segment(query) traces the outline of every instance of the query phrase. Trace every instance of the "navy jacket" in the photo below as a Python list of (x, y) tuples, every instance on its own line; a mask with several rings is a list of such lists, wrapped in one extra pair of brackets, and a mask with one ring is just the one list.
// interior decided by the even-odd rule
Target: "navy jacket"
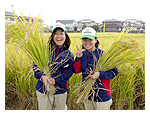
[[(100, 72), (100, 76), (99, 77), (96, 81), (93, 87), (93, 88), (95, 92), (94, 99), (95, 102), (103, 102), (107, 101), (111, 99), (111, 92), (110, 83), (110, 79), (113, 79), (117, 74), (118, 76), (118, 72), (117, 68), (112, 68), (114, 69), (111, 69), (107, 71), (98, 71)], [(85, 50), (81, 53), (83, 53), (83, 56), (79, 58), (76, 58), (74, 65), (76, 73), (78, 73), (82, 72), (82, 80), (83, 80), (89, 75), (89, 71), (92, 69), (93, 71), (93, 65), (96, 65), (97, 64), (97, 60), (99, 60), (99, 59), (102, 55), (103, 51), (98, 48), (96, 48), (95, 51), (91, 51)], [(88, 98), (88, 100), (93, 100), (93, 94), (91, 94), (91, 91)]]
[[(55, 94), (61, 94), (66, 92), (67, 90), (69, 77), (70, 78), (74, 72), (74, 68), (73, 65), (74, 61), (74, 57), (73, 53), (69, 50), (65, 50), (64, 47), (61, 47), (55, 46), (55, 50), (54, 50), (52, 58), (52, 62), (50, 62), (54, 65), (50, 68), (53, 68), (54, 70), (52, 75), (50, 76), (55, 79), (55, 87), (57, 88)], [(33, 63), (33, 68), (34, 76), (37, 80), (38, 78), (37, 84), (35, 86), (36, 90), (37, 90), (42, 93), (46, 93), (45, 87), (41, 78), (43, 74), (43, 72), (42, 74), (35, 63)], [(60, 74), (62, 75), (56, 78), (55, 77)], [(62, 62), (58, 64), (54, 64), (56, 63), (58, 63), (56, 62)]]

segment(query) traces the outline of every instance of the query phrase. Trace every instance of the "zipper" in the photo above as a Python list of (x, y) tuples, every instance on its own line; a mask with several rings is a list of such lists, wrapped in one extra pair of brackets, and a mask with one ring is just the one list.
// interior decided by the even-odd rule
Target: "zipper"
[(59, 46), (57, 52), (56, 57), (57, 57), (59, 53), (60, 48)]
[(88, 51), (87, 52), (87, 56), (89, 60), (89, 58)]

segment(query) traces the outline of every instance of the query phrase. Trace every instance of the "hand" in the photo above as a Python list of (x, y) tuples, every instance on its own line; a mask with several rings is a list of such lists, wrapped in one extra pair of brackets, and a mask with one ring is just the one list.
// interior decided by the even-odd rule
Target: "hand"
[(82, 44), (80, 50), (79, 49), (77, 45), (76, 44), (77, 49), (76, 56), (78, 57), (82, 57), (83, 53), (82, 52)]
[(100, 74), (100, 72), (95, 72), (95, 73), (91, 75), (90, 73), (85, 79), (87, 80), (89, 78), (95, 80), (99, 78)]
[(55, 83), (55, 79), (54, 78), (50, 78), (50, 85), (54, 85)]
[(46, 88), (47, 86), (47, 81), (50, 85), (50, 77), (43, 75), (42, 78), (43, 82), (45, 86)]

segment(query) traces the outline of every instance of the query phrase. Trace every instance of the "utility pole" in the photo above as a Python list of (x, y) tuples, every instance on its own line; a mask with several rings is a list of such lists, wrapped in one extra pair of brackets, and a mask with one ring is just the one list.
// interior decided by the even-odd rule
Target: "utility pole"
[(51, 27), (52, 25), (52, 13), (51, 15)]
[(12, 6), (12, 10), (13, 8), (13, 6), (15, 5), (9, 5)]

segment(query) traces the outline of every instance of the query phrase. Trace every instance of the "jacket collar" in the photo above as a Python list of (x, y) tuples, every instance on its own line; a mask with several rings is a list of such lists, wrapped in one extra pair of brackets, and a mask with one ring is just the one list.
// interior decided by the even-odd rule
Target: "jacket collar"
[(55, 45), (55, 52), (57, 52), (59, 48), (59, 52), (61, 52), (65, 50), (64, 46), (62, 47), (58, 47), (60, 46)]
[(103, 51), (101, 50), (97, 47), (94, 51), (90, 51), (86, 50), (88, 59), (93, 57), (94, 54), (98, 60), (100, 56), (101, 58)]
[(98, 52), (99, 52), (99, 48), (97, 47), (94, 51), (90, 51), (86, 50), (86, 52), (89, 52), (89, 55), (94, 54)]

